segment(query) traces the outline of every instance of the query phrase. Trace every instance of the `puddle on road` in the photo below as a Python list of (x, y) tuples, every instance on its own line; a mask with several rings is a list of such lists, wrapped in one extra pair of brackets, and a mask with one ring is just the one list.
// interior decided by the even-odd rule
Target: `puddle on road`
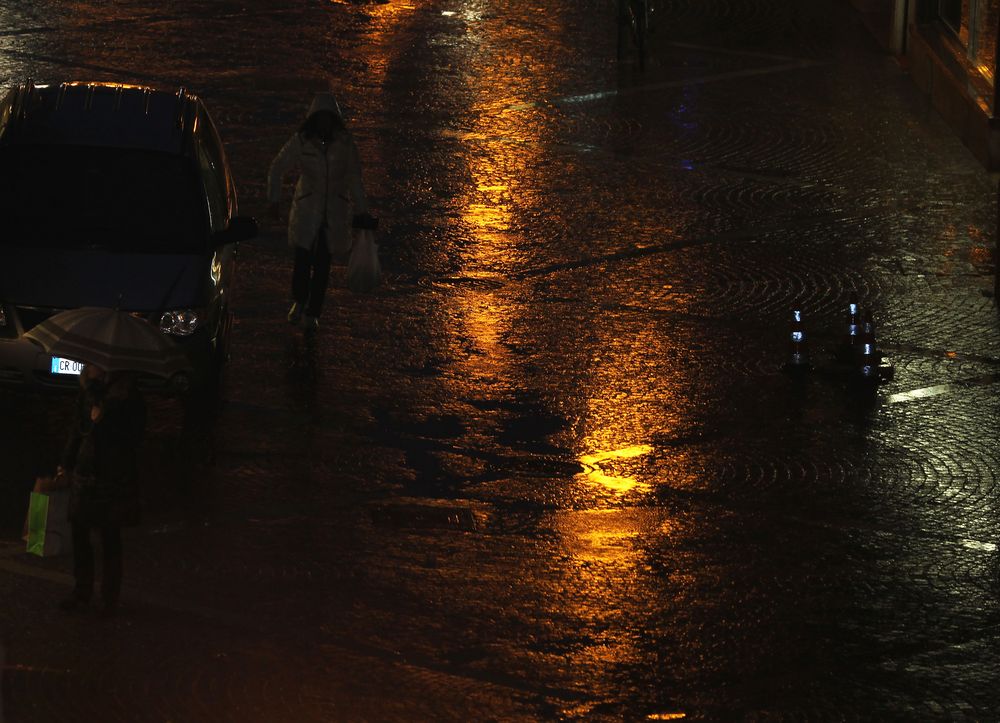
[(578, 476), (593, 484), (598, 485), (617, 493), (623, 493), (628, 492), (637, 487), (648, 489), (649, 485), (641, 484), (633, 476), (617, 476), (606, 474), (601, 467), (602, 463), (633, 458), (645, 455), (653, 451), (653, 447), (644, 444), (630, 446), (615, 450), (579, 456), (579, 460), (586, 470)]
[(565, 551), (571, 558), (579, 563), (601, 563), (628, 569), (635, 565), (638, 552), (635, 543), (644, 537), (661, 534), (665, 522), (660, 519), (661, 514), (638, 510), (603, 509), (571, 512), (560, 515), (556, 526), (561, 534)]
[(967, 379), (900, 392), (885, 397), (885, 401), (889, 404), (894, 404), (915, 401), (977, 387), (993, 385), (1000, 381), (1000, 374), (992, 373)]
[(997, 550), (997, 545), (993, 543), (984, 542), (973, 540), (965, 539), (961, 541), (962, 546), (972, 550), (987, 552), (993, 552)]

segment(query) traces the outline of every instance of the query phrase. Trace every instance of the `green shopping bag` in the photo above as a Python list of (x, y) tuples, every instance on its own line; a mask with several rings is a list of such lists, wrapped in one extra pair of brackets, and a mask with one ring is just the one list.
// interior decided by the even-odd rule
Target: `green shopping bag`
[(68, 504), (68, 491), (62, 490), (45, 493), (32, 492), (28, 512), (28, 530), (26, 552), (45, 557), (61, 554), (67, 550), (69, 541)]

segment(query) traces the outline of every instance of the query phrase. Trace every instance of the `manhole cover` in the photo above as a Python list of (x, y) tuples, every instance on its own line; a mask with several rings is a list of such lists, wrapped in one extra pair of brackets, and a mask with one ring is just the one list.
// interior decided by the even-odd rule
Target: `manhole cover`
[(453, 502), (443, 503), (421, 502), (394, 502), (375, 505), (370, 509), (373, 522), (378, 525), (400, 528), (414, 528), (453, 529), (473, 532), (477, 528), (476, 517), (471, 507), (453, 504)]

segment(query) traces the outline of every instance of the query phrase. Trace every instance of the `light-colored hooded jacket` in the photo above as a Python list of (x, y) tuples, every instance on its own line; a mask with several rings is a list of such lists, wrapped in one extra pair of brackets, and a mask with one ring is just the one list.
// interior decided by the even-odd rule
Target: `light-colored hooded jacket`
[[(351, 245), (351, 215), (368, 211), (367, 202), (362, 183), (358, 150), (351, 134), (345, 130), (334, 134), (333, 140), (324, 148), (318, 141), (306, 139), (298, 131), (283, 146), (271, 164), (268, 175), (267, 194), (270, 203), (280, 202), (282, 177), (298, 167), (300, 175), (295, 187), (288, 228), (289, 246), (311, 249), (321, 229), (325, 227), (325, 239), (331, 254), (338, 256), (347, 252)], [(331, 93), (320, 93), (315, 96), (306, 117), (327, 109), (342, 118), (340, 108)]]

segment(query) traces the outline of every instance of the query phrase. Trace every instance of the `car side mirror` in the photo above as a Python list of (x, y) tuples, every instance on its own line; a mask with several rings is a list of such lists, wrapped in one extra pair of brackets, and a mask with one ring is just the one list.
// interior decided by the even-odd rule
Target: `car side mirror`
[(258, 225), (254, 217), (247, 216), (236, 216), (231, 219), (227, 228), (214, 234), (212, 238), (212, 244), (214, 248), (219, 248), (226, 245), (246, 240), (255, 237), (258, 233)]

